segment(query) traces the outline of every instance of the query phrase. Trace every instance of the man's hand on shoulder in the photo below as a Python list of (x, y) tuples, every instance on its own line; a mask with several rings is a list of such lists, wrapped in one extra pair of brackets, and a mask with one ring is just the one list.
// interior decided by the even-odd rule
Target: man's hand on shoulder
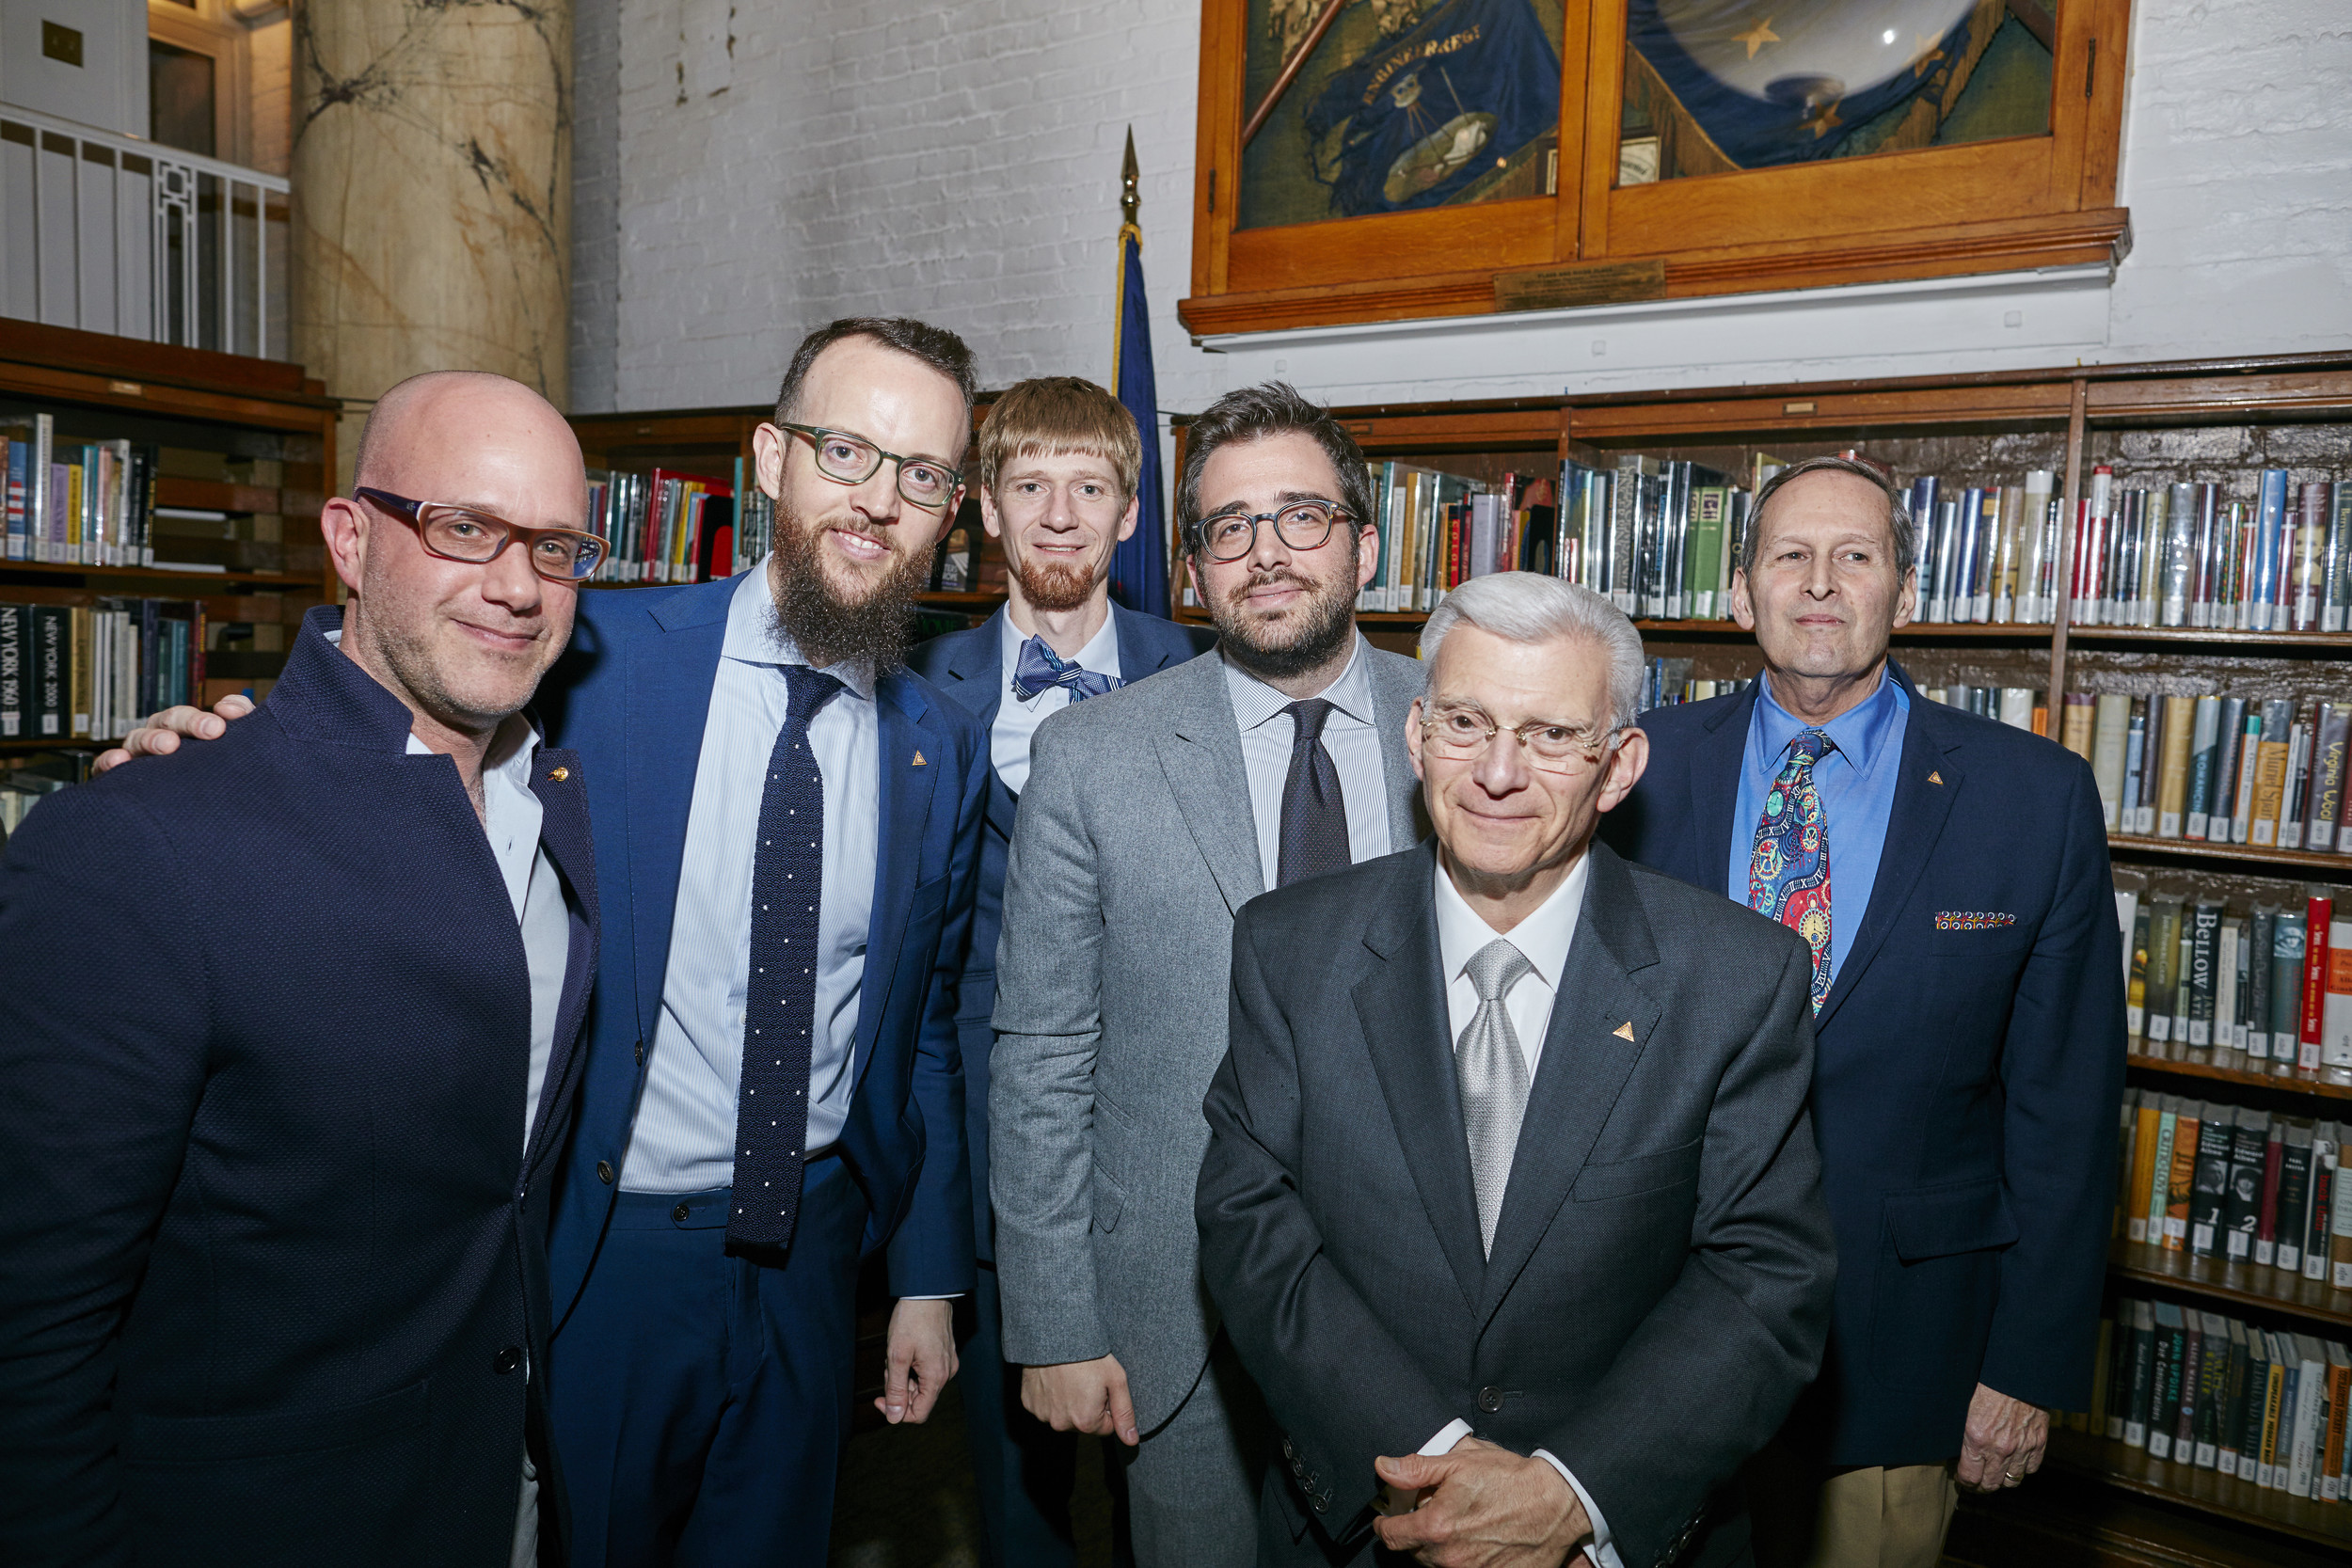
[(1381, 1480), (1398, 1492), (1429, 1494), (1415, 1511), (1375, 1520), (1375, 1530), (1391, 1550), (1409, 1554), (1429, 1568), (1555, 1568), (1578, 1554), (1593, 1529), (1581, 1500), (1558, 1469), (1542, 1458), (1522, 1456), (1475, 1437), (1466, 1437), (1446, 1455), (1376, 1458), (1375, 1470)]
[(1132, 1448), (1139, 1441), (1126, 1375), (1116, 1356), (1106, 1355), (1086, 1361), (1022, 1368), (1022, 1402), (1032, 1416), (1057, 1431), (1073, 1431), (1106, 1436), (1114, 1435)]
[(157, 712), (124, 738), (121, 745), (100, 753), (93, 765), (94, 771), (103, 772), (140, 756), (168, 754), (177, 750), (183, 737), (205, 740), (218, 739), (227, 733), (228, 723), (254, 712), (255, 704), (246, 696), (232, 693), (220, 699), (210, 712), (191, 705), (179, 705)]
[(2048, 1434), (2047, 1411), (1979, 1384), (1966, 1417), (1963, 1449), (1956, 1471), (1960, 1485), (1979, 1492), (1992, 1492), (2016, 1485), (2042, 1465)]

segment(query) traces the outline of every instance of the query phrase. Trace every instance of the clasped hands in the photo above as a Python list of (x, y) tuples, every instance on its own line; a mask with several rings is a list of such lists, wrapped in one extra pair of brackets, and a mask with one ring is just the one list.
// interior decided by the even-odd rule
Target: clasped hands
[(1542, 1458), (1523, 1456), (1476, 1437), (1465, 1437), (1448, 1454), (1377, 1458), (1374, 1467), (1393, 1499), (1409, 1499), (1406, 1509), (1376, 1519), (1374, 1527), (1383, 1544), (1433, 1568), (1554, 1568), (1577, 1557), (1592, 1528), (1581, 1500), (1558, 1469)]

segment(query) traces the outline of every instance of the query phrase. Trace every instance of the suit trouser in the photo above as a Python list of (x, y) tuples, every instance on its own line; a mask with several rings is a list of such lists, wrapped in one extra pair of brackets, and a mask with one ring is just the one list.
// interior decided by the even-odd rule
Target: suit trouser
[(1220, 1330), (1201, 1377), (1180, 1408), (1128, 1454), (1126, 1475), (1135, 1559), (1138, 1568), (1252, 1568), (1258, 1554), (1258, 1506), (1271, 1429), (1260, 1394)]
[(838, 1157), (807, 1165), (793, 1242), (780, 1264), (726, 1256), (727, 1192), (667, 1195), (621, 1193), (587, 1286), (552, 1344), (549, 1388), (553, 1434), (570, 1492), (577, 1568), (788, 1568), (825, 1561), (840, 1457), (850, 1431), (856, 1274), (867, 1205)]
[(1875, 1466), (1825, 1470), (1805, 1465), (1775, 1443), (1757, 1455), (1746, 1470), (1747, 1493), (1759, 1568), (1935, 1568), (1958, 1498), (1951, 1463), (1891, 1467)]
[(995, 1268), (984, 1261), (977, 1270), (973, 1329), (961, 1346), (958, 1382), (983, 1529), (983, 1559), (993, 1568), (1066, 1568), (1076, 1560), (1070, 1507), (1076, 1475), (1077, 1433), (1056, 1432), (1028, 1414), (1019, 1398), (1019, 1368), (1006, 1366), (1002, 1354), (1002, 1306)]

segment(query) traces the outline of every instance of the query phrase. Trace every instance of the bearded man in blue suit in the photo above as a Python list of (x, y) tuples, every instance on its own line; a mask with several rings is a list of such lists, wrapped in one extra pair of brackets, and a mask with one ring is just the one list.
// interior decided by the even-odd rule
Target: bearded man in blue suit
[(1054, 1431), (1023, 1407), (1018, 1372), (1004, 1363), (986, 1156), (995, 970), (1007, 854), (1018, 797), (1027, 779), (1030, 740), (1042, 719), (1065, 706), (1184, 662), (1214, 645), (1213, 634), (1113, 604), (1108, 576), (1113, 550), (1136, 528), (1143, 436), (1127, 410), (1104, 389), (1076, 376), (1025, 381), (997, 397), (977, 438), (972, 465), (987, 533), (1001, 541), (1008, 569), (1008, 603), (978, 626), (935, 638), (917, 648), (909, 662), (989, 730), (992, 768), (968, 964), (963, 974), (957, 1023), (962, 1054), (978, 1270), (974, 1330), (963, 1341), (962, 1404), (990, 1562), (1051, 1568), (1074, 1561), (1069, 1501), (1075, 1467), (1075, 1433)]

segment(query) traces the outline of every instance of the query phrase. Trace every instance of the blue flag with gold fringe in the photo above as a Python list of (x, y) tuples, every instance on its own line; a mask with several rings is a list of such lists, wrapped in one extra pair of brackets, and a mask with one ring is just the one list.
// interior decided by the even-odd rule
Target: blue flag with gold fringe
[(1138, 475), (1138, 522), (1134, 533), (1115, 546), (1111, 563), (1111, 594), (1118, 604), (1131, 610), (1166, 617), (1168, 612), (1166, 523), (1157, 423), (1156, 391), (1138, 229), (1130, 222), (1120, 230), (1120, 301), (1114, 353), (1116, 395), (1135, 419), (1141, 439), (1141, 463)]
[(1442, 0), (1402, 36), (1366, 50), (1330, 81), (1304, 117), (1307, 135), (1317, 144), (1343, 126), (1333, 167), (1315, 171), (1332, 189), (1333, 205), (1348, 216), (1443, 205), (1558, 124), (1561, 61), (1527, 0)]

